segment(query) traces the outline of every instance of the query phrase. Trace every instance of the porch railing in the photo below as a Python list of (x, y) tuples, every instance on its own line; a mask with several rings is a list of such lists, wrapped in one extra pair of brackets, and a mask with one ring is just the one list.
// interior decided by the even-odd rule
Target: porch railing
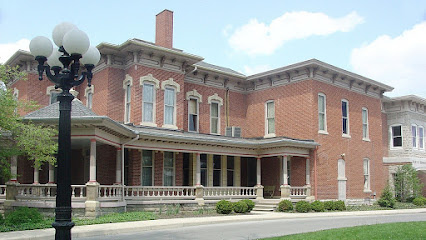
[(204, 187), (204, 198), (211, 199), (233, 198), (255, 198), (256, 196), (256, 192), (254, 187)]
[[(17, 190), (17, 194), (16, 198), (19, 199), (54, 199), (56, 196), (56, 191), (57, 187), (56, 184), (20, 184), (16, 186)], [(79, 199), (84, 200), (86, 196), (86, 185), (72, 185), (72, 199), (77, 200)]]
[(2, 199), (6, 198), (6, 185), (0, 185), (0, 199)]
[(145, 199), (149, 200), (158, 199), (195, 199), (195, 186), (182, 187), (174, 186), (175, 187), (147, 186), (124, 186), (124, 199)]
[(99, 195), (98, 195), (100, 199), (105, 199), (112, 200), (114, 199), (119, 200), (122, 198), (123, 192), (123, 186), (119, 185), (100, 185), (99, 188)]
[(305, 186), (301, 186), (303, 187), (290, 187), (290, 197), (306, 197), (307, 195), (307, 187)]

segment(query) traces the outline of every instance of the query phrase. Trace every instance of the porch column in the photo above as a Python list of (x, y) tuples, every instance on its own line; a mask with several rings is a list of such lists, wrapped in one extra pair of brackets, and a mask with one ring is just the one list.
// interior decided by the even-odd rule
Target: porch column
[(34, 171), (33, 184), (39, 184), (39, 169), (35, 167), (34, 166)]
[(310, 185), (310, 159), (308, 158), (306, 158), (306, 185)]
[(17, 177), (18, 176), (17, 173), (17, 156), (12, 156), (11, 159), (11, 177), (10, 182), (18, 182)]
[(117, 149), (116, 154), (116, 177), (115, 184), (120, 185), (121, 183), (121, 148), (115, 148)]
[(200, 186), (201, 184), (201, 178), (200, 163), (200, 153), (196, 153), (196, 186)]
[(51, 164), (49, 164), (49, 172), (48, 179), (49, 177), (48, 183), (50, 184), (52, 184), (56, 183), (54, 181), (54, 166)]
[(257, 200), (262, 200), (263, 198), (263, 192), (264, 188), (261, 184), (261, 159), (259, 156), (257, 159), (257, 169), (256, 167), (257, 175), (257, 183), (255, 187), (256, 190)]
[(283, 181), (283, 185), (280, 186), (281, 195), (281, 199), (290, 199), (291, 193), (291, 189), (289, 185), (288, 184), (288, 167), (287, 169), (288, 161), (288, 157), (289, 156), (285, 155), (282, 158), (282, 165)]
[(96, 177), (96, 139), (91, 139), (90, 142), (90, 171), (89, 182), (97, 182)]
[(288, 185), (288, 157), (289, 156), (285, 155), (282, 158), (283, 174), (283, 185)]
[(200, 159), (200, 153), (196, 153), (196, 192), (196, 196), (195, 200), (197, 201), (200, 206), (204, 205), (204, 198), (203, 200), (204, 194), (204, 188), (201, 184), (201, 178)]

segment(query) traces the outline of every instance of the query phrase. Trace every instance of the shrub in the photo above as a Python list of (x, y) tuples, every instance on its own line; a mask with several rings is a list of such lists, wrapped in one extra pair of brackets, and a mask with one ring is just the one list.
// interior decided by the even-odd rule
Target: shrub
[(395, 175), (394, 184), (396, 196), (399, 201), (404, 202), (409, 202), (415, 198), (422, 195), (421, 194), (422, 185), (415, 169), (411, 164), (407, 164), (397, 168)]
[(255, 204), (252, 200), (248, 199), (243, 199), (245, 200), (239, 200), (247, 204), (248, 209), (247, 212), (251, 212), (253, 209), (255, 205)]
[(327, 210), (334, 210), (334, 201), (328, 201), (324, 202), (324, 208)]
[(0, 212), (0, 225), (4, 224), (4, 219), (2, 214)]
[(292, 211), (293, 209), (293, 205), (291, 201), (289, 200), (284, 200), (280, 201), (278, 205), (277, 210), (281, 212)]
[(246, 203), (242, 201), (238, 201), (233, 204), (233, 209), (235, 213), (246, 213), (248, 211), (248, 207)]
[(23, 207), (19, 207), (5, 217), (5, 224), (11, 226), (26, 223), (39, 223), (43, 221), (43, 217), (38, 210), (39, 209), (33, 208)]
[(227, 214), (231, 213), (233, 209), (233, 205), (230, 201), (222, 200), (218, 202), (217, 201), (216, 208), (216, 212), (220, 214)]
[(346, 210), (346, 207), (344, 201), (340, 200), (336, 201), (333, 204), (333, 210), (337, 210), (340, 211)]
[(309, 203), (305, 201), (302, 200), (302, 201), (297, 202), (296, 205), (296, 211), (298, 212), (305, 213), (310, 211), (311, 209), (311, 207)]
[(384, 189), (379, 200), (378, 199), (378, 203), (381, 207), (385, 207), (394, 208), (395, 202), (396, 202), (394, 198), (389, 185), (387, 185)]
[(325, 210), (324, 203), (320, 201), (317, 200), (313, 202), (312, 201), (311, 206), (312, 210), (314, 210), (316, 212), (323, 212)]
[(419, 197), (415, 198), (412, 202), (413, 204), (417, 206), (421, 206), (426, 205), (426, 198), (424, 197)]

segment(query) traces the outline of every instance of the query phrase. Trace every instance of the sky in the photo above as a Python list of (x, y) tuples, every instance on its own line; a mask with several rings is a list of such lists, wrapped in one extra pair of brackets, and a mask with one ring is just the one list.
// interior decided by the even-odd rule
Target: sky
[(174, 11), (174, 33), (173, 46), (186, 52), (203, 57), (205, 62), (232, 69), (247, 75), (282, 67), (314, 58), (335, 66), (394, 87), (394, 91), (385, 95), (392, 97), (415, 94), (426, 99), (426, 0), (359, 0), (355, 1), (329, 0), (272, 1), (266, 0), (237, 0), (193, 1), (185, 0), (143, 1), (117, 1), (73, 0), (71, 4), (60, 7), (61, 1), (22, 1), (0, 0), (0, 64), (4, 62), (19, 49), (27, 50), (31, 38), (41, 35), (51, 38), (53, 27), (64, 21), (73, 23), (88, 34), (92, 45), (97, 45), (102, 42), (120, 44), (129, 39), (136, 38), (151, 42), (155, 42), (155, 15), (166, 9)]

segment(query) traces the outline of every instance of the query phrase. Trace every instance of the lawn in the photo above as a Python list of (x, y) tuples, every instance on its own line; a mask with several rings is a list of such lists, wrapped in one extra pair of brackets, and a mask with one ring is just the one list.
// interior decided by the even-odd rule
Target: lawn
[(271, 238), (267, 238), (267, 240), (290, 240), (313, 239), (337, 239), (341, 240), (348, 239), (366, 239), (371, 240), (378, 239), (376, 240), (387, 239), (426, 239), (426, 221), (424, 222), (418, 222), (396, 223), (382, 224), (363, 226), (344, 228), (325, 230), (316, 232), (292, 235)]

